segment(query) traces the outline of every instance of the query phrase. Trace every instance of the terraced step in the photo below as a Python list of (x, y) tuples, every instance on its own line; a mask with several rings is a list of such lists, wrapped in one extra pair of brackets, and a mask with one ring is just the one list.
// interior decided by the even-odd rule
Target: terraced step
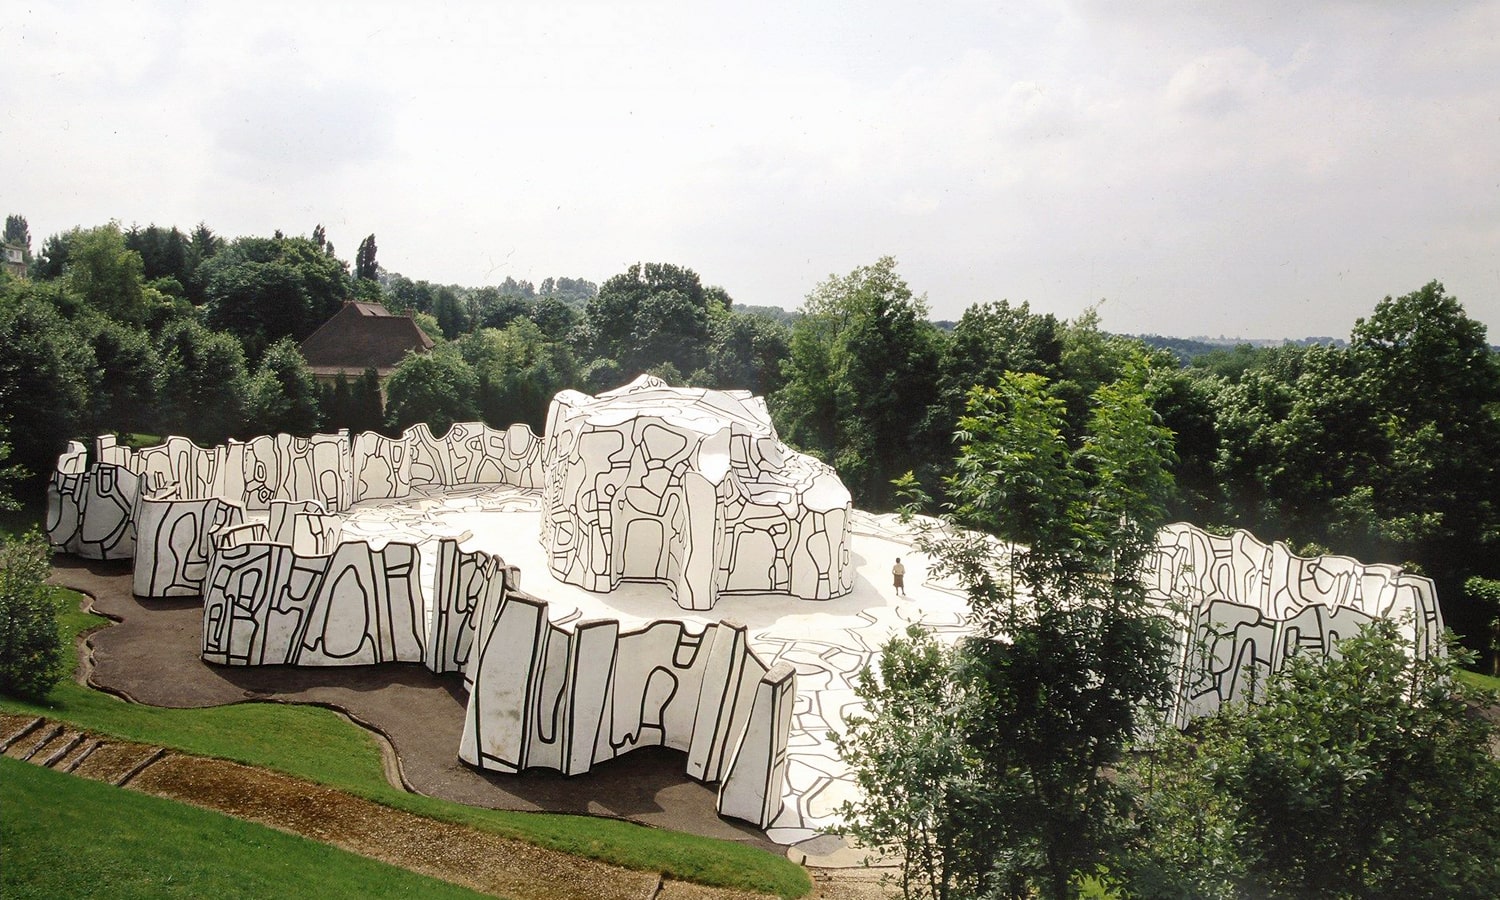
[(74, 773), (81, 776), (118, 785), (124, 783), (162, 756), (164, 751), (159, 748), (105, 741), (93, 751), (74, 769)]
[(34, 756), (33, 761), (47, 768), (55, 768), (58, 763), (78, 748), (89, 736), (83, 732), (72, 729), (65, 729), (62, 733)]
[(90, 754), (106, 743), (101, 739), (84, 734), (84, 740), (55, 764), (51, 767), (64, 773), (74, 773)]
[(8, 754), (11, 747), (39, 728), (45, 726), (47, 720), (40, 717), (12, 714), (2, 714), (0, 718), (0, 753)]
[(64, 733), (64, 726), (49, 722), (39, 728), (33, 730), (23, 738), (13, 743), (6, 751), (7, 756), (24, 761), (29, 761)]

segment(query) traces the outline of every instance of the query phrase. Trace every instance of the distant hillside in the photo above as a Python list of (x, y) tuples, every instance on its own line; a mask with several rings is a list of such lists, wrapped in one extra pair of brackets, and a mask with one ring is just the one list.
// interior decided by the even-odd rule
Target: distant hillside
[(1153, 347), (1166, 350), (1174, 354), (1182, 364), (1186, 365), (1196, 358), (1217, 350), (1242, 346), (1261, 348), (1291, 345), (1308, 346), (1313, 344), (1340, 347), (1347, 346), (1347, 340), (1327, 336), (1307, 337), (1299, 339), (1253, 339), (1198, 336), (1183, 338), (1150, 334), (1146, 335), (1125, 335)]

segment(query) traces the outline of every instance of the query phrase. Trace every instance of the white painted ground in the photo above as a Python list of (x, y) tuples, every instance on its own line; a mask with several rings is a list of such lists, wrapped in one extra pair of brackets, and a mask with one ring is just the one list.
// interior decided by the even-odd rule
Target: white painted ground
[[(414, 488), (410, 498), (362, 503), (344, 513), (343, 534), (346, 540), (366, 539), (378, 545), (392, 539), (427, 544), (439, 538), (471, 534), (462, 546), (495, 554), (521, 569), (521, 590), (549, 602), (553, 621), (562, 624), (588, 618), (617, 618), (627, 628), (663, 618), (706, 624), (724, 619), (749, 627), (751, 647), (768, 667), (785, 659), (798, 671), (797, 698), (789, 746), (788, 782), (784, 810), (767, 832), (778, 843), (793, 844), (840, 830), (836, 808), (855, 791), (826, 734), (843, 731), (845, 716), (860, 709), (851, 689), (858, 672), (872, 661), (882, 643), (914, 621), (953, 638), (963, 633), (967, 606), (959, 592), (926, 579), (928, 560), (912, 548), (894, 517), (854, 513), (852, 548), (857, 577), (851, 594), (829, 601), (806, 601), (779, 594), (724, 596), (711, 612), (692, 612), (678, 608), (661, 584), (627, 583), (611, 593), (597, 594), (552, 579), (540, 543), (540, 492), (492, 484), (451, 488)], [(889, 572), (897, 556), (905, 562), (908, 599), (896, 597)], [(423, 546), (423, 584), (430, 584), (435, 554)]]

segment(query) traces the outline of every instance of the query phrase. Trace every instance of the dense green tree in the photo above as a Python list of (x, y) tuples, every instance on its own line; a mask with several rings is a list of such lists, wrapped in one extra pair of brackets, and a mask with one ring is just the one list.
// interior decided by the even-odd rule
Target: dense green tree
[(143, 229), (135, 225), (124, 234), (126, 246), (140, 255), (143, 263), (143, 278), (148, 281), (164, 278), (172, 278), (184, 286), (191, 282), (195, 266), (189, 237), (175, 227), (163, 228), (152, 223)]
[(680, 373), (696, 372), (705, 362), (709, 336), (710, 306), (713, 300), (694, 271), (671, 264), (634, 264), (626, 271), (607, 280), (587, 305), (586, 317), (594, 358), (616, 360), (626, 373), (638, 374), (662, 363), (671, 363)]
[(1377, 425), (1389, 438), (1366, 475), (1367, 521), (1386, 551), (1404, 559), (1418, 559), (1454, 593), (1478, 557), (1491, 555), (1500, 535), (1500, 477), (1493, 461), (1500, 456), (1500, 364), (1489, 346), (1484, 325), (1468, 317), (1457, 300), (1446, 294), (1441, 284), (1434, 281), (1414, 293), (1380, 302), (1371, 316), (1356, 322), (1349, 349), (1360, 371), (1353, 388), (1373, 398), (1379, 414)]
[(962, 415), (969, 390), (974, 386), (994, 387), (1006, 372), (1030, 372), (1052, 379), (1058, 378), (1063, 347), (1060, 335), (1063, 327), (1052, 314), (1033, 314), (1026, 302), (1013, 307), (1008, 301), (970, 305), (953, 328), (950, 341), (943, 354), (939, 389), (948, 413), (945, 421), (951, 425)]
[(426, 354), (408, 354), (391, 375), (386, 384), (386, 410), (388, 426), (398, 431), (418, 422), (426, 422), (434, 435), (443, 436), (455, 421), (473, 421), (476, 416), (474, 400), (478, 384), (475, 373), (460, 353), (456, 345), (443, 345)]
[(352, 387), (351, 412), (349, 427), (352, 433), (383, 431), (386, 427), (383, 392), (376, 368), (368, 367)]
[(482, 328), (456, 342), (460, 353), (476, 375), (475, 406), (480, 418), (494, 427), (505, 427), (517, 423), (528, 423), (538, 434), (544, 430), (548, 406), (555, 393), (574, 382), (576, 375), (571, 353), (567, 345), (552, 341), (529, 319), (519, 318), (503, 329)]
[(965, 800), (974, 790), (975, 761), (962, 736), (973, 698), (960, 676), (959, 655), (919, 626), (909, 626), (904, 636), (895, 637), (881, 648), (878, 671), (867, 668), (858, 676), (854, 693), (871, 713), (848, 716), (843, 734), (830, 734), (865, 799), (845, 804), (842, 813), (862, 842), (894, 854), (903, 862), (892, 879), (905, 899), (958, 897), (969, 883), (959, 851), (967, 810)]
[(568, 342), (572, 340), (575, 329), (583, 319), (582, 309), (554, 296), (542, 296), (533, 303), (528, 312), (528, 316), (547, 336), (550, 340), (558, 342)]
[[(951, 688), (924, 688), (928, 696), (950, 690), (961, 699), (954, 728), (964, 747), (960, 778), (921, 759), (908, 766), (908, 792), (890, 788), (849, 807), (852, 834), (873, 846), (892, 842), (909, 807), (937, 818), (929, 826), (940, 862), (920, 864), (919, 871), (942, 875), (931, 896), (1071, 896), (1078, 874), (1089, 872), (1116, 852), (1128, 821), (1129, 795), (1110, 775), (1139, 731), (1144, 713), (1167, 703), (1169, 624), (1148, 607), (1139, 573), (1163, 518), (1171, 484), (1171, 435), (1157, 420), (1144, 392), (1145, 363), (1138, 360), (1121, 380), (1100, 386), (1089, 400), (1084, 434), (1076, 450), (1067, 441), (1068, 411), (1039, 374), (1008, 373), (994, 388), (974, 388), (959, 427), (960, 453), (947, 487), (950, 499), (944, 526), (919, 528), (918, 547), (934, 560), (929, 576), (955, 578), (967, 594), (977, 635), (961, 644), (946, 676)], [(874, 693), (873, 719), (899, 734), (913, 733), (913, 753), (928, 739), (902, 704), (882, 704)], [(901, 775), (869, 770), (869, 735), (854, 731), (844, 742), (858, 775), (901, 781)], [(910, 804), (909, 791), (928, 790), (935, 771), (943, 791), (924, 808)], [(902, 479), (914, 511), (927, 505), (913, 478)], [(937, 678), (929, 664), (923, 678)]]
[(692, 383), (715, 388), (748, 390), (759, 396), (768, 396), (781, 389), (785, 382), (782, 369), (790, 353), (790, 328), (776, 321), (763, 316), (717, 307), (711, 318), (710, 339), (705, 367), (692, 376)]
[(115, 320), (133, 325), (141, 325), (146, 321), (148, 312), (143, 285), (143, 263), (140, 255), (126, 246), (125, 237), (117, 225), (112, 224), (74, 233), (69, 244), (69, 255), (65, 273), (68, 288), (90, 308)]
[(937, 400), (939, 341), (935, 327), (926, 321), (926, 308), (896, 272), (896, 261), (888, 257), (840, 277), (833, 277), (817, 286), (804, 303), (803, 314), (792, 330), (785, 385), (773, 401), (782, 437), (834, 464), (859, 505), (877, 509), (890, 509), (893, 498), (889, 482), (901, 473), (915, 468), (931, 474), (946, 440), (927, 415)]
[(14, 440), (15, 460), (32, 474), (50, 473), (67, 441), (78, 436), (89, 411), (91, 374), (97, 365), (91, 345), (72, 323), (61, 315), (52, 299), (58, 293), (55, 287), (33, 283), (0, 284), (0, 423)]
[(146, 331), (100, 317), (80, 323), (80, 332), (92, 349), (96, 367), (90, 374), (86, 430), (93, 433), (119, 432), (128, 433), (153, 431), (157, 421), (155, 383), (160, 364), (156, 349)]
[(193, 319), (181, 319), (169, 324), (160, 337), (157, 350), (161, 363), (156, 382), (156, 392), (161, 405), (160, 411), (166, 432), (186, 436), (203, 446), (219, 443), (243, 430), (249, 378), (246, 370), (245, 355), (240, 343), (229, 333), (211, 331)]
[(248, 382), (245, 432), (252, 434), (271, 434), (284, 433), (305, 436), (316, 432), (322, 418), (317, 386), (296, 343), (289, 338), (281, 338), (267, 349), (257, 371)]
[(582, 310), (597, 294), (599, 289), (596, 284), (585, 279), (562, 277), (555, 278), (549, 277), (541, 283), (538, 293), (540, 297), (555, 299)]
[(1162, 424), (1174, 434), (1174, 449), (1179, 459), (1174, 471), (1177, 491), (1168, 504), (1168, 516), (1170, 520), (1210, 524), (1226, 521), (1224, 493), (1214, 466), (1220, 455), (1220, 438), (1216, 426), (1218, 413), (1217, 400), (1225, 385), (1219, 377), (1200, 369), (1179, 369), (1162, 366), (1151, 368), (1146, 381), (1147, 395)]
[(1497, 700), (1453, 678), (1461, 653), (1414, 659), (1409, 641), (1394, 622), (1379, 621), (1339, 643), (1335, 655), (1296, 655), (1270, 680), (1263, 699), (1252, 706), (1227, 708), (1179, 741), (1168, 740), (1164, 756), (1137, 767), (1135, 778), (1151, 789), (1131, 889), (1139, 896), (1358, 897), (1489, 897), (1500, 880), (1500, 766), (1490, 749), (1496, 727), (1471, 707)]
[(207, 300), (207, 322), (213, 328), (228, 331), (241, 339), (249, 356), (257, 359), (268, 345), (281, 337), (290, 337), (299, 342), (336, 313), (347, 293), (344, 263), (327, 255), (309, 238), (251, 238), (239, 238), (199, 266)]
[(1464, 582), (1464, 593), (1467, 600), (1471, 604), (1480, 620), (1488, 619), (1488, 626), (1484, 650), (1489, 659), (1488, 669), (1491, 676), (1500, 678), (1500, 580), (1478, 576), (1471, 576)]
[(15, 485), (26, 477), (26, 472), (23, 467), (10, 462), (13, 450), (6, 427), (0, 423), (0, 510), (19, 510), (21, 506), (15, 495)]
[(386, 280), (387, 304), (389, 309), (398, 312), (416, 312), (431, 313), (434, 307), (437, 287), (425, 281), (414, 281), (398, 273), (388, 275)]
[(200, 222), (193, 230), (190, 238), (188, 256), (188, 266), (192, 273), (188, 280), (183, 282), (187, 297), (195, 306), (202, 305), (205, 301), (205, 274), (200, 267), (202, 263), (215, 256), (226, 247), (226, 241), (204, 223)]
[(40, 252), (33, 258), (30, 273), (35, 280), (54, 280), (62, 277), (67, 263), (72, 238), (80, 230), (75, 228), (71, 231), (53, 234), (44, 240)]
[(444, 339), (455, 340), (470, 329), (470, 322), (464, 304), (455, 290), (449, 287), (442, 287), (437, 289), (433, 307), (433, 312)]
[(480, 327), (497, 328), (504, 328), (516, 319), (528, 316), (533, 303), (518, 294), (506, 294), (493, 287), (483, 287), (473, 292), (472, 299), (476, 314), (476, 321)]
[(377, 249), (375, 235), (370, 233), (360, 244), (357, 250), (355, 266), (355, 279), (375, 281), (378, 275), (378, 268), (376, 259)]
[(1203, 369), (1230, 381), (1236, 381), (1248, 371), (1264, 368), (1274, 355), (1274, 349), (1254, 346), (1246, 342), (1227, 348), (1220, 347), (1194, 357), (1190, 364), (1192, 368)]

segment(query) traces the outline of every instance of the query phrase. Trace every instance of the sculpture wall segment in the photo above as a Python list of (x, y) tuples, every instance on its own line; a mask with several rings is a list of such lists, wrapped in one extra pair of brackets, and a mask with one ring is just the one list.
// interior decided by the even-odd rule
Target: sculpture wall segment
[(291, 544), (271, 541), (266, 526), (256, 523), (224, 531), (212, 555), (204, 589), (202, 659), (223, 665), (276, 665), (331, 666), (423, 661), (425, 637), (423, 601), (418, 576), (417, 547), (394, 541), (377, 550), (364, 542), (341, 542), (327, 555), (298, 553)]
[(745, 392), (673, 388), (650, 376), (642, 376), (625, 387), (593, 397), (572, 390), (559, 393), (549, 409), (545, 451), (542, 534), (552, 572), (559, 580), (595, 591), (609, 591), (632, 579), (667, 584), (675, 601), (684, 609), (711, 610), (721, 593), (786, 593), (806, 599), (828, 599), (848, 593), (854, 582), (848, 547), (850, 496), (831, 468), (780, 443), (762, 400)]
[(88, 465), (86, 448), (80, 442), (70, 441), (48, 484), (46, 526), (51, 545), (65, 552), (91, 559), (130, 559), (135, 552), (136, 532), (133, 521), (133, 511), (142, 488), (142, 476), (116, 460), (111, 436), (96, 441), (96, 459), (107, 460)]
[(720, 782), (719, 812), (766, 827), (781, 809), (790, 721), (795, 695), (795, 673), (785, 664), (770, 672), (748, 648), (744, 627), (723, 621), (696, 632), (679, 621), (660, 621), (625, 632), (615, 620), (583, 620), (566, 629), (549, 621), (547, 603), (517, 592), (492, 601), (481, 618), (468, 671), (472, 682), (459, 756), (465, 762), (487, 770), (512, 773), (543, 766), (572, 776), (642, 746), (666, 746), (687, 753), (687, 774), (705, 782)]
[(1148, 590), (1153, 599), (1172, 610), (1179, 623), (1182, 680), (1179, 693), (1178, 724), (1249, 697), (1298, 652), (1334, 653), (1336, 641), (1356, 634), (1360, 627), (1376, 619), (1394, 619), (1406, 628), (1418, 656), (1441, 651), (1442, 618), (1433, 581), (1388, 564), (1366, 564), (1345, 556), (1298, 557), (1281, 542), (1267, 545), (1243, 530), (1223, 537), (1191, 525), (1178, 522), (1161, 530), (1154, 559), (1148, 568)]
[(503, 483), (532, 488), (541, 484), (541, 442), (524, 423), (501, 431), (479, 423), (456, 423), (442, 439), (433, 438), (424, 423), (407, 430), (400, 439), (366, 432), (351, 438), (344, 432), (303, 437), (280, 434), (204, 448), (174, 435), (160, 445), (136, 450), (118, 446), (110, 435), (97, 438), (93, 463), (82, 444), (71, 441), (48, 485), (47, 531), (53, 547), (89, 558), (135, 560), (134, 591), (142, 597), (200, 596), (213, 533), (244, 522), (249, 514), (267, 512), (276, 501), (315, 501), (330, 513), (340, 513), (359, 501), (408, 497), (413, 484)]

